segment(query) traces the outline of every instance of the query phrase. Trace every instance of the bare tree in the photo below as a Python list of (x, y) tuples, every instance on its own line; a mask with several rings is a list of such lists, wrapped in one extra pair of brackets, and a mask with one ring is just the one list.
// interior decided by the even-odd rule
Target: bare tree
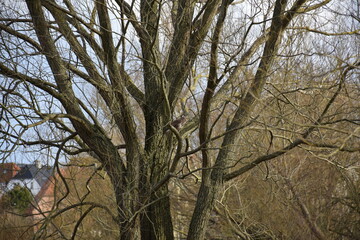
[[(209, 218), (224, 182), (234, 179), (262, 163), (278, 157), (299, 146), (311, 146), (349, 152), (359, 152), (359, 146), (347, 140), (359, 137), (359, 113), (349, 113), (342, 119), (332, 120), (333, 106), (347, 84), (356, 85), (359, 63), (359, 47), (352, 45), (358, 38), (359, 28), (352, 1), (342, 3), (346, 12), (337, 12), (341, 4), (331, 0), (317, 1), (298, 0), (254, 1), (209, 0), (205, 2), (188, 0), (160, 1), (151, 0), (131, 1), (80, 1), (28, 0), (24, 2), (5, 1), (1, 6), (1, 45), (0, 65), (2, 101), (1, 106), (2, 160), (18, 149), (31, 147), (42, 151), (47, 150), (58, 164), (63, 154), (72, 155), (87, 153), (98, 160), (101, 168), (109, 175), (117, 205), (116, 220), (121, 239), (174, 239), (170, 203), (169, 181), (174, 178), (181, 179), (200, 173), (200, 186), (188, 230), (187, 239), (204, 239)], [(288, 135), (273, 134), (289, 129), (272, 124), (276, 119), (266, 119), (262, 112), (270, 100), (286, 106), (294, 103), (286, 94), (295, 92), (297, 97), (303, 90), (315, 100), (318, 87), (322, 89), (323, 100), (315, 111), (302, 110), (291, 112), (295, 117)], [(340, 121), (346, 121), (351, 126), (339, 136), (341, 143), (317, 139), (313, 133), (324, 129), (341, 132), (334, 127)], [(197, 168), (185, 172), (179, 170), (193, 153), (201, 159)], [(262, 129), (261, 136), (270, 136), (261, 143), (250, 133), (254, 128)], [(320, 86), (322, 81), (332, 81), (332, 86)], [(64, 211), (55, 207), (54, 215)], [(38, 233), (37, 237), (46, 237), (44, 231)], [(279, 121), (287, 121), (285, 112)], [(50, 222), (44, 221), (43, 229)], [(308, 82), (298, 80), (307, 77)], [(274, 144), (281, 140), (286, 144)]]

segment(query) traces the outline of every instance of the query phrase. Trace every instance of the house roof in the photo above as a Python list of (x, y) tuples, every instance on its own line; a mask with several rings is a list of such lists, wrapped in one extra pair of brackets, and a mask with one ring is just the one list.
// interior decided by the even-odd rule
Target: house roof
[(53, 171), (53, 168), (49, 166), (44, 166), (40, 168), (39, 168), (34, 164), (29, 164), (27, 165), (26, 165), (15, 175), (13, 179), (21, 180), (30, 179), (35, 179), (41, 187), (45, 184), (52, 175)]
[[(54, 195), (54, 190), (56, 179), (59, 178), (59, 172), (55, 171), (52, 176), (50, 176), (48, 181), (44, 184), (39, 192), (35, 197), (36, 202), (37, 202), (41, 201), (39, 200), (45, 197), (53, 197)], [(64, 175), (70, 174), (66, 170), (65, 168), (61, 168), (60, 171), (61, 175), (66, 176)]]
[(17, 165), (14, 163), (1, 163), (0, 166), (0, 183), (6, 183), (18, 173), (18, 170), (19, 172), (21, 168)]

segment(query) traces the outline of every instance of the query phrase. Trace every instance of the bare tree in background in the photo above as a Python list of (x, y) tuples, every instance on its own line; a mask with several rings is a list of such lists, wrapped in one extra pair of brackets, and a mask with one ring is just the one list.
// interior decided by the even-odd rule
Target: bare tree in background
[[(189, 240), (204, 239), (209, 219), (223, 185), (256, 167), (300, 147), (311, 146), (310, 151), (317, 149), (358, 154), (359, 146), (354, 139), (359, 139), (359, 104), (350, 100), (358, 96), (359, 52), (359, 25), (356, 5), (351, 1), (311, 0), (239, 1), (224, 0), (194, 1), (189, 0), (157, 1), (153, 0), (125, 1), (28, 0), (24, 2), (16, 1), (4, 1), (1, 5), (0, 83), (1, 93), (1, 159), (5, 159), (18, 150), (30, 147), (41, 151), (48, 150), (58, 166), (62, 154), (70, 155), (89, 154), (100, 162), (99, 168), (107, 173), (114, 191), (117, 205), (115, 220), (119, 227), (120, 239), (174, 239), (173, 218), (170, 210), (169, 185), (173, 178), (180, 180), (199, 173), (200, 186), (187, 234)], [(196, 155), (200, 162), (195, 169), (180, 171), (191, 155)], [(335, 104), (340, 95), (346, 104), (350, 102), (351, 110)], [(37, 238), (46, 238), (46, 231), (38, 231)], [(347, 123), (347, 128), (343, 130), (336, 127), (341, 123)], [(171, 124), (177, 119), (183, 119), (179, 125)], [(49, 221), (45, 221), (40, 230), (45, 229)], [(63, 210), (54, 208), (55, 215)]]

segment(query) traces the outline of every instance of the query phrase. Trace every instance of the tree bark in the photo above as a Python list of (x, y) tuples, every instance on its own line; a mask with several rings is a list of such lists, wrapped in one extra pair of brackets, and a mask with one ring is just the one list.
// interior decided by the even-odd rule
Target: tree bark
[[(166, 184), (162, 185), (159, 189), (152, 191), (153, 186), (154, 186), (168, 174), (170, 146), (170, 140), (158, 133), (154, 135), (147, 143), (147, 152), (148, 158), (143, 169), (141, 185), (142, 204), (146, 206), (144, 211), (141, 215), (141, 240), (173, 240), (173, 228), (171, 214), (168, 185)], [(162, 129), (157, 131), (161, 133)], [(166, 135), (170, 137), (172, 136)]]

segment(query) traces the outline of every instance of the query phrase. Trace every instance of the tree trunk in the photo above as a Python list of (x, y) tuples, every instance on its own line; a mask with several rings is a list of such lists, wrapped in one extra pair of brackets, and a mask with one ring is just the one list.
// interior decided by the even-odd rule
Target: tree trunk
[(155, 194), (151, 194), (150, 204), (141, 215), (141, 240), (173, 240), (173, 229), (171, 216), (170, 209), (170, 199), (169, 199), (167, 186), (162, 187), (164, 188), (158, 190)]
[(189, 229), (187, 240), (199, 240), (204, 239), (207, 225), (211, 212), (213, 208), (219, 191), (223, 185), (223, 181), (224, 167), (219, 166), (215, 166), (210, 175), (206, 174), (207, 179), (203, 179), (199, 192), (196, 205), (193, 213)]
[[(159, 127), (157, 135), (150, 131), (148, 132), (147, 136), (153, 136), (147, 138), (148, 142), (146, 144), (146, 150), (148, 158), (142, 169), (141, 180), (141, 203), (146, 206), (144, 211), (142, 212), (140, 220), (141, 224), (141, 240), (173, 240), (173, 229), (170, 206), (168, 184), (166, 183), (153, 192), (152, 190), (163, 178), (167, 176), (169, 169), (169, 160), (171, 156), (171, 135), (163, 135), (162, 133), (163, 127)], [(163, 124), (159, 124), (159, 126), (163, 126)]]
[(219, 186), (212, 184), (202, 184), (200, 188), (196, 207), (193, 213), (192, 219), (190, 225), (187, 240), (197, 240), (204, 239), (205, 234), (205, 230), (207, 226), (207, 222), (210, 216), (211, 211), (216, 198)]

